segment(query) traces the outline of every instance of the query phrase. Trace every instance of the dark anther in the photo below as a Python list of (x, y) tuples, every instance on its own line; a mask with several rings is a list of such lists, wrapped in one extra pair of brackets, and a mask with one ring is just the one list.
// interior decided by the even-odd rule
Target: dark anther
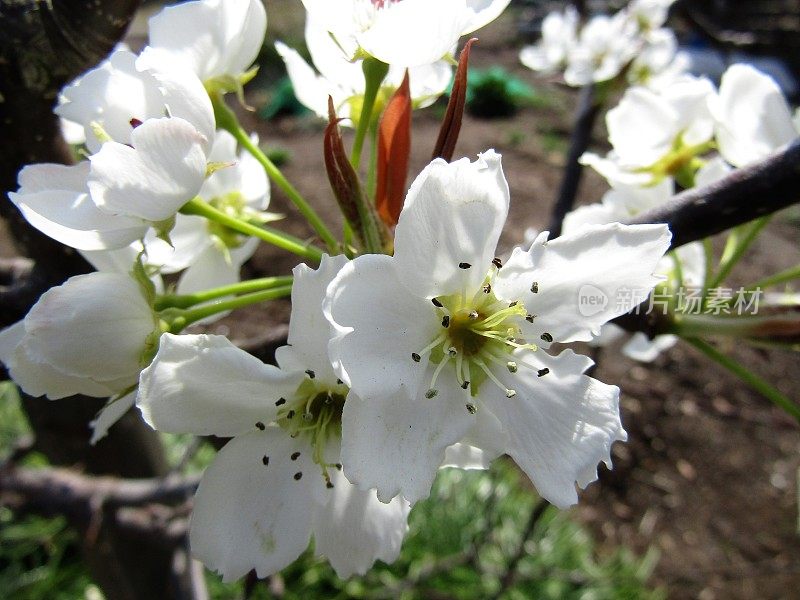
[(262, 431), (266, 430), (265, 429), (265, 427), (264, 423), (259, 421), (255, 423), (256, 428), (257, 428)]
[(431, 299), (431, 301), (433, 304), (435, 306), (439, 308), (443, 307), (442, 303), (436, 298), (435, 297)]
[(315, 373), (313, 370), (309, 369), (304, 372), (308, 375), (308, 376), (310, 379), (314, 379), (315, 377)]
[(295, 410), (289, 410), (286, 416), (288, 420), (289, 419), (291, 419), (296, 415)]
[(550, 372), (549, 368), (544, 368), (539, 370), (538, 371), (538, 377), (542, 377), (546, 375)]
[(131, 118), (129, 122), (130, 126), (134, 129), (142, 125), (142, 121), (139, 119), (135, 118)]
[(275, 404), (276, 406), (280, 406), (286, 403), (286, 399), (284, 398), (279, 398), (281, 399), (277, 400)]
[(343, 381), (342, 380), (337, 378), (337, 385), (343, 385)]
[(530, 291), (533, 293), (538, 293), (539, 289), (539, 287), (538, 282), (534, 281), (531, 286)]
[(540, 336), (543, 341), (548, 342), (548, 343), (553, 342), (553, 336), (549, 333), (546, 332), (541, 334), (541, 336)]
[(487, 283), (487, 284), (482, 287), (484, 293), (489, 294), (491, 291), (491, 284)]
[(265, 456), (262, 457), (262, 461), (263, 465), (267, 466), (269, 463), (269, 457), (265, 455)]
[(449, 315), (445, 315), (442, 319), (441, 323), (443, 328), (448, 328), (450, 324), (450, 317)]
[(469, 413), (474, 415), (476, 412), (476, 406), (472, 404), (465, 404), (466, 408)]
[(492, 263), (495, 267), (499, 269), (503, 267), (502, 262), (500, 258), (496, 257), (494, 259), (493, 257)]
[(518, 301), (513, 301), (509, 304), (509, 308), (511, 308), (515, 307), (518, 303)]
[(531, 314), (527, 314), (525, 318), (529, 323), (533, 323), (534, 321), (535, 315)]
[(461, 384), (461, 388), (465, 390), (469, 387), (470, 383), (470, 382), (466, 380)]
[(298, 472), (294, 474), (294, 479), (299, 481), (302, 477), (302, 472)]
[(334, 484), (330, 481), (329, 480), (326, 484), (326, 486), (328, 489), (332, 489), (334, 488)]
[(471, 264), (466, 262), (462, 262), (458, 264), (458, 267), (461, 269), (466, 269), (464, 270), (471, 268)]
[(419, 362), (421, 361), (421, 357), (420, 355), (416, 353), (412, 353), (411, 356), (413, 361), (418, 363)]
[(297, 452), (292, 453), (290, 457), (292, 461), (294, 461), (298, 459), (301, 454), (299, 451), (295, 451)]
[(341, 463), (337, 463), (334, 465), (337, 470), (341, 471), (342, 469), (342, 465)]

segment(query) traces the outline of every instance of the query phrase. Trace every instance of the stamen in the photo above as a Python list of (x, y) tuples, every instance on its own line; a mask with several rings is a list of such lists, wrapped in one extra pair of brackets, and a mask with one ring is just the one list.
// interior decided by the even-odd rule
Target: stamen
[(497, 377), (496, 377), (482, 360), (475, 360), (475, 364), (477, 364), (486, 374), (489, 379), (495, 383), (498, 387), (504, 391), (507, 397), (512, 397), (517, 394), (515, 391), (510, 389), (503, 385)]
[(303, 420), (307, 422), (310, 422), (314, 420), (314, 416), (313, 413), (309, 412), (305, 412), (302, 416)]
[(298, 472), (294, 474), (294, 478), (297, 482), (298, 481), (302, 478), (302, 472)]
[(542, 340), (549, 343), (553, 342), (553, 336), (549, 333), (545, 332), (540, 335)]
[(277, 406), (280, 406), (286, 403), (286, 399), (285, 398), (281, 398), (275, 402), (276, 407)]
[(299, 451), (295, 451), (297, 452), (292, 453), (290, 457), (292, 461), (294, 461), (298, 459), (301, 454)]
[(476, 413), (477, 409), (475, 405), (469, 403), (465, 405), (468, 412), (473, 415)]
[(434, 389), (428, 389), (425, 394), (425, 398), (427, 399), (431, 399), (435, 397), (438, 393), (438, 391)]
[(497, 269), (501, 269), (503, 265), (501, 259), (497, 257), (493, 258), (492, 263)]
[(442, 308), (443, 306), (443, 304), (435, 297), (431, 299), (432, 304), (438, 308)]
[(491, 290), (492, 288), (490, 283), (485, 284), (482, 289), (483, 293), (487, 294), (491, 293)]
[(479, 317), (479, 313), (475, 310), (474, 310), (469, 313), (468, 318), (471, 320), (477, 320)]
[(314, 379), (315, 377), (315, 373), (313, 370), (309, 369), (305, 371), (306, 375), (311, 379)]
[(510, 373), (517, 373), (518, 369), (518, 367), (516, 363), (512, 361), (508, 361), (506, 367), (507, 365), (507, 368)]
[(327, 481), (326, 483), (326, 487), (329, 489), (333, 489), (334, 488), (334, 484), (330, 481)]
[(255, 423), (255, 427), (260, 430), (263, 431), (265, 430), (265, 425), (264, 423), (259, 421)]
[(532, 314), (527, 314), (525, 318), (526, 321), (530, 323), (533, 323), (535, 318), (538, 315)]
[(265, 456), (262, 457), (262, 462), (264, 466), (267, 466), (269, 463), (269, 457), (265, 455)]
[(412, 353), (411, 356), (413, 361), (418, 363), (421, 361), (421, 357), (420, 355), (416, 353)]
[(546, 375), (550, 372), (549, 368), (543, 368), (539, 370), (538, 371), (538, 377), (542, 377)]
[(450, 346), (447, 351), (448, 355), (451, 357), (455, 357), (458, 353), (457, 348), (454, 346)]
[(467, 390), (470, 384), (471, 383), (467, 380), (466, 380), (461, 384), (461, 388), (465, 390)]
[(471, 264), (466, 262), (462, 262), (458, 264), (458, 266), (459, 268), (465, 270), (471, 268)]
[(438, 337), (434, 339), (431, 343), (418, 353), (412, 353), (412, 360), (414, 355), (415, 354), (421, 357), (429, 353), (432, 349), (446, 341), (447, 337), (447, 333), (441, 333)]
[(530, 291), (535, 294), (539, 292), (539, 285), (537, 281), (534, 281), (531, 286)]
[(449, 315), (445, 315), (442, 319), (441, 323), (443, 328), (448, 328), (450, 324), (450, 317)]

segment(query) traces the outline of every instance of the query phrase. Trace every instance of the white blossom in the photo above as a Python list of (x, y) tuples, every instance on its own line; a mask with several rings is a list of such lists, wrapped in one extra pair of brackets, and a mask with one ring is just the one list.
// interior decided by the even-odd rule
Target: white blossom
[[(357, 118), (363, 101), (365, 81), (361, 63), (348, 60), (339, 50), (335, 41), (313, 13), (308, 12), (305, 30), (306, 44), (317, 72), (294, 50), (279, 41), (275, 46), (285, 63), (297, 98), (308, 108), (326, 120), (328, 116), (328, 96), (332, 96), (339, 118)], [(452, 68), (445, 60), (409, 68), (409, 82), (412, 101), (415, 106), (422, 107), (432, 104), (446, 89), (451, 79)], [(392, 65), (384, 79), (378, 100), (384, 103), (401, 83), (405, 72), (405, 67)]]
[(378, 501), (375, 491), (359, 491), (342, 476), (340, 461), (341, 411), (353, 397), (334, 373), (326, 353), (331, 328), (320, 311), (325, 288), (345, 261), (345, 257), (325, 258), (316, 272), (302, 264), (295, 269), (288, 345), (277, 352), (279, 368), (265, 364), (237, 348), (222, 336), (165, 334), (153, 363), (142, 373), (137, 403), (148, 423), (162, 431), (233, 436), (206, 471), (195, 498), (190, 534), (192, 553), (227, 580), (237, 579), (253, 569), (263, 578), (287, 566), (303, 552), (313, 534), (317, 554), (325, 554), (340, 577), (365, 572), (377, 558), (391, 563), (398, 555), (407, 526), (408, 502), (398, 497), (385, 504)]
[(321, 22), (327, 31), (332, 34), (348, 59), (356, 58), (359, 50), (387, 64), (408, 67), (431, 64), (452, 52), (460, 37), (478, 29), (498, 17), (508, 4), (510, 0), (416, 0), (303, 0), (308, 13)]
[(568, 56), (577, 42), (577, 31), (579, 16), (574, 7), (568, 6), (563, 13), (554, 11), (548, 14), (542, 22), (542, 38), (538, 44), (524, 47), (520, 53), (520, 61), (531, 70), (548, 73), (566, 68)]
[(625, 436), (618, 415), (618, 389), (582, 375), (592, 362), (568, 350), (554, 356), (544, 351), (551, 343), (591, 339), (603, 323), (634, 306), (641, 297), (620, 306), (611, 303), (590, 314), (579, 311), (579, 295), (586, 290), (611, 298), (620, 286), (649, 291), (658, 279), (651, 274), (669, 244), (670, 234), (664, 225), (627, 227), (616, 224), (582, 229), (578, 234), (547, 242), (547, 233), (540, 235), (528, 251), (516, 249), (502, 269), (493, 254), (508, 210), (509, 194), (498, 155), (489, 150), (475, 162), (434, 160), (412, 184), (397, 227), (394, 256), (364, 255), (346, 264), (328, 288), (324, 311), (337, 331), (328, 348), (337, 373), (359, 399), (345, 403), (343, 418), (342, 457), (347, 477), (362, 488), (376, 487), (382, 499), (400, 493), (413, 502), (426, 496), (447, 446), (462, 440), (492, 456), (508, 453), (533, 481), (541, 495), (560, 507), (576, 502), (575, 482), (583, 487), (595, 479), (598, 461), (610, 462), (610, 445)]

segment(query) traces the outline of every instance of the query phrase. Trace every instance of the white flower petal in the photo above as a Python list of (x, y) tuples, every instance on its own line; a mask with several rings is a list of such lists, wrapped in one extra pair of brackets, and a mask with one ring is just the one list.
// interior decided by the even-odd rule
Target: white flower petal
[(667, 100), (645, 88), (635, 87), (627, 90), (618, 106), (608, 111), (606, 121), (609, 134), (609, 140), (623, 165), (630, 167), (646, 167), (652, 165), (669, 152), (679, 129), (679, 114)]
[(87, 146), (93, 154), (104, 144), (95, 134), (91, 123), (97, 123), (114, 141), (124, 144), (129, 143), (133, 128), (131, 124), (132, 118), (141, 121), (164, 116), (164, 101), (155, 79), (148, 73), (136, 69), (136, 55), (127, 50), (116, 50), (106, 61), (75, 80), (62, 91), (62, 102), (55, 110), (56, 114), (80, 124), (84, 127)]
[[(600, 325), (629, 310), (645, 299), (659, 279), (653, 275), (657, 264), (668, 248), (671, 235), (666, 225), (625, 226), (615, 223), (610, 225), (587, 226), (551, 241), (546, 241), (546, 234), (541, 235), (526, 253), (517, 248), (497, 277), (494, 288), (498, 297), (523, 301), (527, 310), (537, 316), (533, 324), (524, 329), (525, 335), (538, 343), (540, 334), (547, 331), (557, 342), (588, 341), (599, 332)], [(538, 283), (538, 293), (531, 292), (533, 282)]]
[(536, 372), (526, 368), (519, 371), (507, 385), (517, 388), (517, 395), (509, 399), (495, 388), (490, 388), (484, 399), (509, 434), (508, 453), (533, 482), (541, 496), (559, 507), (564, 508), (577, 502), (576, 481), (584, 486), (596, 478), (596, 466), (601, 460), (610, 466), (610, 448), (614, 441), (627, 439), (621, 425), (618, 408), (619, 389), (581, 374), (592, 364), (590, 360), (567, 350), (555, 358), (542, 352), (526, 353), (525, 360), (537, 368), (546, 366), (551, 371), (543, 377), (537, 377)]
[(720, 152), (725, 159), (734, 166), (739, 167), (764, 159), (780, 147), (797, 137), (789, 107), (779, 88), (772, 78), (745, 64), (737, 64), (730, 67), (723, 75), (717, 97), (711, 100), (711, 109), (717, 121), (716, 136)]
[[(328, 95), (334, 96), (332, 87), (326, 79), (315, 72), (295, 50), (280, 42), (275, 42), (275, 48), (284, 61), (296, 97), (303, 105), (322, 118), (326, 118), (328, 113), (327, 106)], [(335, 105), (342, 101), (342, 94), (337, 94), (338, 98), (334, 97)]]
[(359, 257), (343, 266), (338, 275), (330, 284), (323, 307), (326, 318), (334, 325), (336, 333), (329, 345), (329, 357), (338, 376), (358, 394), (367, 397), (394, 393), (403, 388), (410, 394), (415, 394), (424, 375), (424, 366), (412, 360), (411, 353), (420, 351), (438, 335), (441, 325), (430, 302), (411, 295), (400, 282), (395, 272), (393, 259), (389, 256), (368, 254)]
[(346, 477), (361, 489), (377, 488), (378, 497), (385, 502), (399, 494), (412, 503), (427, 497), (439, 466), (444, 462), (446, 449), (464, 436), (473, 424), (474, 418), (465, 407), (465, 394), (456, 381), (454, 375), (446, 371), (440, 377), (439, 395), (431, 399), (420, 396), (410, 399), (402, 393), (362, 399), (351, 392), (345, 404), (342, 420), (342, 461)]
[(154, 222), (162, 221), (171, 217), (200, 191), (206, 172), (206, 159), (204, 150), (207, 140), (188, 122), (178, 118), (149, 119), (133, 131), (132, 138), (133, 148), (113, 142), (106, 143), (100, 151), (91, 157), (91, 170), (88, 183), (92, 198), (98, 206), (112, 214), (130, 215)]
[(339, 577), (347, 578), (355, 574), (364, 575), (377, 559), (388, 563), (394, 562), (399, 555), (403, 539), (408, 528), (407, 519), (411, 505), (400, 497), (396, 497), (386, 504), (379, 501), (374, 490), (362, 491), (350, 483), (340, 471), (332, 470), (330, 474), (334, 487), (328, 491), (327, 503), (314, 514), (313, 530), (316, 554), (326, 556)]
[(193, 71), (203, 81), (218, 76), (237, 76), (246, 71), (256, 58), (263, 42), (267, 23), (267, 16), (261, 0), (201, 0), (167, 7), (149, 20), (149, 34), (150, 46), (158, 50), (164, 60), (171, 61)]
[(159, 350), (150, 366), (141, 373), (137, 403), (146, 422), (156, 429), (173, 433), (189, 433), (204, 435), (230, 436), (252, 430), (259, 422), (265, 424), (274, 420), (277, 413), (276, 400), (293, 395), (300, 381), (300, 377), (284, 374), (275, 367), (266, 364), (235, 346), (225, 336), (164, 334), (161, 339)]
[(332, 335), (332, 327), (323, 314), (322, 304), (325, 297), (327, 287), (348, 261), (344, 255), (333, 256), (323, 255), (320, 265), (316, 270), (301, 263), (292, 270), (294, 277), (292, 288), (292, 309), (289, 327), (288, 341), (292, 350), (306, 366), (316, 372), (316, 377), (323, 381), (334, 383), (337, 377), (333, 370), (328, 354), (328, 344)]
[(497, 18), (505, 9), (509, 4), (511, 0), (467, 0), (466, 4), (468, 8), (472, 13), (468, 24), (462, 33), (467, 34), (480, 28)]
[(229, 285), (240, 282), (240, 274), (241, 264), (235, 262), (214, 244), (212, 243), (207, 245), (188, 268), (181, 275), (176, 290), (177, 294), (190, 294), (218, 287)]
[(489, 468), (491, 463), (491, 458), (483, 450), (467, 444), (461, 443), (456, 443), (446, 449), (442, 468), (452, 467), (467, 470), (484, 470)]
[(146, 339), (156, 328), (155, 318), (136, 281), (128, 275), (96, 272), (70, 278), (67, 282), (44, 293), (25, 318), (26, 340), (27, 350), (33, 360), (46, 362), (68, 375), (91, 378), (96, 381), (129, 380), (134, 383), (139, 373), (141, 356), (144, 351)]
[(130, 392), (124, 396), (113, 400), (106, 404), (94, 420), (90, 424), (92, 431), (92, 435), (89, 444), (94, 445), (108, 435), (108, 430), (133, 407), (136, 397), (136, 392)]
[[(255, 568), (259, 578), (267, 577), (293, 562), (307, 547), (311, 531), (312, 515), (317, 500), (325, 491), (319, 467), (311, 461), (311, 448), (301, 439), (293, 439), (280, 428), (269, 426), (265, 431), (238, 436), (225, 445), (205, 473), (195, 496), (190, 528), (191, 552), (208, 567), (221, 574), (225, 581), (234, 581)], [(290, 458), (294, 452), (301, 452), (295, 461)]]
[(508, 212), (509, 190), (502, 169), (500, 155), (489, 149), (472, 164), (465, 158), (450, 164), (439, 158), (430, 163), (415, 180), (408, 193), (396, 230), (394, 257), (398, 275), (408, 289), (416, 295), (429, 298), (466, 291), (471, 294), (481, 285), (495, 255), (496, 245)]
[(139, 219), (128, 217), (111, 215), (99, 209), (90, 198), (87, 187), (87, 179), (89, 172), (89, 162), (82, 162), (73, 166), (50, 164), (37, 164), (26, 166), (19, 174), (20, 190), (16, 193), (9, 193), (9, 197), (30, 224), (50, 237), (64, 244), (80, 250), (97, 250), (121, 248), (142, 237), (149, 226)]
[(358, 41), (367, 53), (388, 64), (409, 67), (432, 63), (440, 59), (449, 52), (464, 32), (469, 31), (473, 22), (480, 23), (480, 17), (465, 8), (465, 0), (439, 0), (433, 3), (428, 0), (404, 0), (400, 2), (388, 4), (382, 9), (377, 10), (370, 27), (358, 35)]
[(628, 357), (641, 362), (651, 362), (657, 358), (661, 352), (670, 348), (677, 343), (678, 337), (671, 335), (661, 335), (657, 336), (653, 339), (649, 339), (646, 335), (640, 332), (636, 332), (627, 343), (623, 346), (622, 351)]

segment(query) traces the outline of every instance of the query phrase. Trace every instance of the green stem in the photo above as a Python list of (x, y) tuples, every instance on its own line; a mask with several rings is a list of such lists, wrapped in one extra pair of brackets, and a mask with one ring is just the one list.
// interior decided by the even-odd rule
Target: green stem
[(225, 103), (222, 95), (211, 95), (217, 126), (231, 133), (242, 148), (246, 149), (261, 165), (270, 179), (281, 189), (313, 228), (327, 247), (330, 254), (339, 254), (339, 245), (336, 239), (319, 216), (298, 191), (285, 177), (278, 168), (251, 139), (245, 130), (241, 127), (235, 114)]
[(728, 277), (731, 271), (754, 241), (758, 235), (770, 220), (769, 215), (758, 219), (742, 227), (738, 233), (732, 233), (731, 236), (736, 236), (733, 241), (732, 245), (727, 246), (720, 261), (720, 266), (719, 270), (711, 280), (709, 285), (709, 289), (715, 288)]
[(176, 309), (168, 309), (161, 313), (161, 317), (169, 324), (169, 332), (175, 334), (179, 333), (189, 325), (203, 319), (216, 314), (269, 300), (285, 297), (291, 294), (292, 286), (289, 285), (235, 297), (227, 300), (223, 300), (212, 304), (186, 310)]
[(765, 380), (749, 370), (733, 359), (724, 355), (711, 345), (697, 338), (686, 338), (687, 342), (738, 377), (777, 406), (792, 416), (800, 423), (800, 406), (790, 400), (773, 387)]
[(293, 284), (293, 276), (279, 276), (254, 279), (215, 288), (187, 295), (167, 294), (158, 297), (155, 303), (155, 309), (159, 311), (169, 308), (178, 308), (185, 309), (206, 302), (227, 296), (245, 294)]
[(800, 265), (797, 265), (788, 269), (762, 279), (747, 287), (746, 289), (750, 291), (761, 288), (765, 288), (787, 282), (796, 279), (800, 279)]
[(362, 68), (365, 80), (365, 88), (360, 116), (357, 124), (354, 142), (351, 152), (350, 161), (354, 169), (358, 172), (365, 137), (370, 127), (375, 103), (382, 82), (389, 70), (389, 65), (371, 57), (362, 60)]
[(293, 253), (316, 262), (320, 261), (323, 254), (321, 250), (291, 235), (263, 226), (259, 227), (231, 216), (224, 212), (219, 210), (197, 198), (186, 203), (179, 211), (184, 214), (201, 216), (211, 221), (218, 223), (241, 233), (258, 238), (266, 242)]
[(370, 156), (369, 165), (367, 173), (366, 192), (366, 197), (369, 199), (374, 199), (376, 190), (377, 170), (378, 148), (377, 144), (378, 132), (378, 121), (374, 119), (369, 129), (371, 146), (370, 147)]

